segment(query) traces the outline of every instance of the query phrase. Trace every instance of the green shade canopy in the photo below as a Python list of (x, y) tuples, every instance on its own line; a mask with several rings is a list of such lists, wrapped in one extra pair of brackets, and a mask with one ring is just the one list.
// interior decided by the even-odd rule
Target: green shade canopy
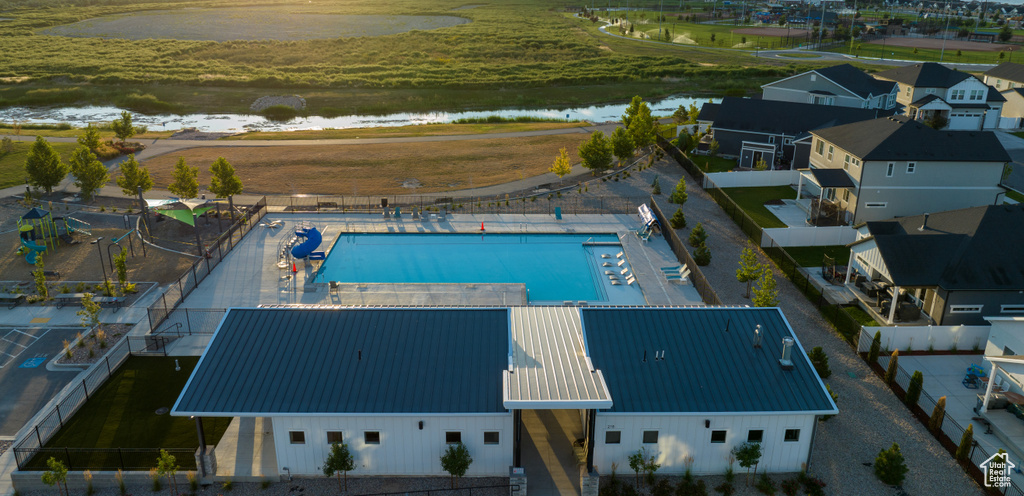
[(175, 201), (158, 206), (154, 209), (162, 214), (173, 218), (190, 226), (194, 226), (194, 218), (215, 207), (209, 205), (209, 200), (188, 199), (190, 200)]

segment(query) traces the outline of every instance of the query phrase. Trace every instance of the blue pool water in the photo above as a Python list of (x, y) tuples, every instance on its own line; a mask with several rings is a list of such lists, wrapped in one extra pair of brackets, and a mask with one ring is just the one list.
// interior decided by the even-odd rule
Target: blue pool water
[(523, 283), (529, 291), (530, 301), (543, 300), (557, 301), (568, 300), (600, 301), (604, 299), (595, 278), (595, 267), (591, 247), (585, 246), (584, 242), (618, 242), (617, 235), (561, 234), (413, 234), (390, 233), (386, 234), (342, 234), (332, 248), (317, 277), (319, 282), (334, 281), (353, 283)]

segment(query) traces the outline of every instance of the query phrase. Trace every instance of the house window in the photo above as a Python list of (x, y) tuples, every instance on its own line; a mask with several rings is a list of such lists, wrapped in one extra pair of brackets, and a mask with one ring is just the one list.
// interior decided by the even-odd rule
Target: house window
[(716, 430), (711, 432), (711, 443), (726, 443), (726, 435), (727, 431), (723, 430)]
[(747, 442), (758, 443), (762, 442), (763, 438), (764, 430), (749, 430), (748, 433), (748, 437)]
[(827, 157), (828, 161), (832, 161), (834, 156), (834, 146), (830, 145), (829, 148)]
[(343, 444), (343, 435), (342, 431), (327, 431), (326, 435), (328, 444)]
[(305, 444), (305, 435), (304, 431), (289, 431), (290, 444)]
[(951, 100), (963, 100), (965, 95), (965, 90), (960, 89), (962, 90), (952, 90), (951, 96)]
[(910, 174), (914, 173), (916, 169), (916, 163), (914, 162), (908, 162), (907, 167), (907, 173)]
[(769, 136), (768, 141), (769, 144), (774, 144), (775, 142), (775, 136)]
[(843, 169), (848, 171), (850, 166), (851, 158), (849, 154), (845, 154), (844, 165)]
[(786, 429), (784, 436), (784, 442), (798, 442), (800, 435), (800, 429)]
[(984, 90), (971, 90), (970, 96), (970, 100), (982, 100), (984, 95)]
[(892, 177), (894, 173), (895, 164), (891, 162), (887, 164), (886, 177)]
[(886, 208), (887, 204), (887, 202), (868, 202), (864, 204), (866, 208)]
[(643, 431), (642, 440), (642, 444), (656, 444), (658, 441), (658, 431)]
[(906, 96), (909, 97), (911, 96), (912, 87), (907, 86), (909, 87), (906, 88)]
[(484, 445), (495, 445), (500, 444), (500, 435), (498, 431), (484, 431)]
[(848, 202), (849, 200), (850, 193), (849, 189), (844, 189), (843, 196), (843, 200)]
[(621, 431), (606, 431), (605, 444), (620, 444), (621, 438)]
[(785, 138), (784, 140), (784, 144), (787, 145), (791, 145), (793, 141), (791, 138)]
[(461, 432), (455, 431), (449, 431), (445, 433), (445, 444), (456, 444), (461, 442)]
[(379, 431), (364, 431), (364, 444), (371, 445), (379, 445), (381, 440)]
[(926, 94), (934, 94), (935, 92), (935, 88), (927, 88), (926, 90)]
[(1001, 79), (997, 79), (996, 81), (996, 85), (995, 85), (997, 89), (1000, 88), (1001, 88), (1002, 83)]
[(816, 149), (816, 153), (819, 155), (823, 155), (824, 149), (824, 143), (821, 139), (817, 141)]
[(1024, 313), (1024, 305), (1001, 305), (1001, 313)]
[(950, 305), (950, 313), (980, 313), (984, 305)]

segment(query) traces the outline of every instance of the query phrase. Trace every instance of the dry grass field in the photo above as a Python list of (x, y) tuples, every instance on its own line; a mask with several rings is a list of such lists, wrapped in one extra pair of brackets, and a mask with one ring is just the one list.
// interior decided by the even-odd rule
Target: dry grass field
[(577, 162), (576, 147), (589, 136), (583, 134), (421, 143), (259, 147), (213, 147), (189, 149), (180, 153), (156, 157), (145, 162), (158, 188), (165, 188), (171, 182), (173, 169), (179, 156), (183, 156), (189, 165), (199, 167), (199, 185), (210, 185), (209, 166), (220, 156), (225, 157), (235, 168), (244, 185), (246, 194), (331, 194), (335, 195), (382, 194), (412, 194), (464, 189), (504, 183), (545, 173), (553, 162), (561, 147), (566, 147), (573, 162)]

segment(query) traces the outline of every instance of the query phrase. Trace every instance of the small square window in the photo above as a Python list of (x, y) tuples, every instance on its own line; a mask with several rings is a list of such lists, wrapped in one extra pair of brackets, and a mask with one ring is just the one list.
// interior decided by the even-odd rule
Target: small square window
[(364, 431), (364, 443), (370, 445), (379, 445), (381, 440), (379, 431)]
[(800, 435), (800, 429), (786, 429), (784, 436), (784, 442), (798, 442)]
[(763, 436), (764, 430), (749, 430), (748, 433), (748, 437), (747, 442), (760, 442), (763, 440)]
[(914, 173), (916, 169), (916, 163), (914, 162), (908, 162), (907, 167), (907, 173)]
[(340, 431), (327, 431), (327, 444), (343, 444), (343, 433)]
[(456, 444), (461, 442), (461, 432), (455, 431), (450, 431), (445, 433), (445, 440), (446, 444)]
[(498, 431), (484, 431), (484, 445), (495, 445), (500, 444), (500, 435)]
[(305, 444), (305, 433), (302, 431), (289, 431), (290, 444)]
[(891, 162), (887, 164), (886, 177), (892, 177), (894, 171), (895, 165), (896, 164)]
[(642, 440), (642, 444), (656, 444), (658, 441), (658, 431), (643, 431)]
[(726, 437), (727, 431), (723, 430), (715, 430), (711, 432), (711, 443), (726, 443)]
[(605, 444), (620, 444), (621, 438), (621, 431), (606, 431)]

